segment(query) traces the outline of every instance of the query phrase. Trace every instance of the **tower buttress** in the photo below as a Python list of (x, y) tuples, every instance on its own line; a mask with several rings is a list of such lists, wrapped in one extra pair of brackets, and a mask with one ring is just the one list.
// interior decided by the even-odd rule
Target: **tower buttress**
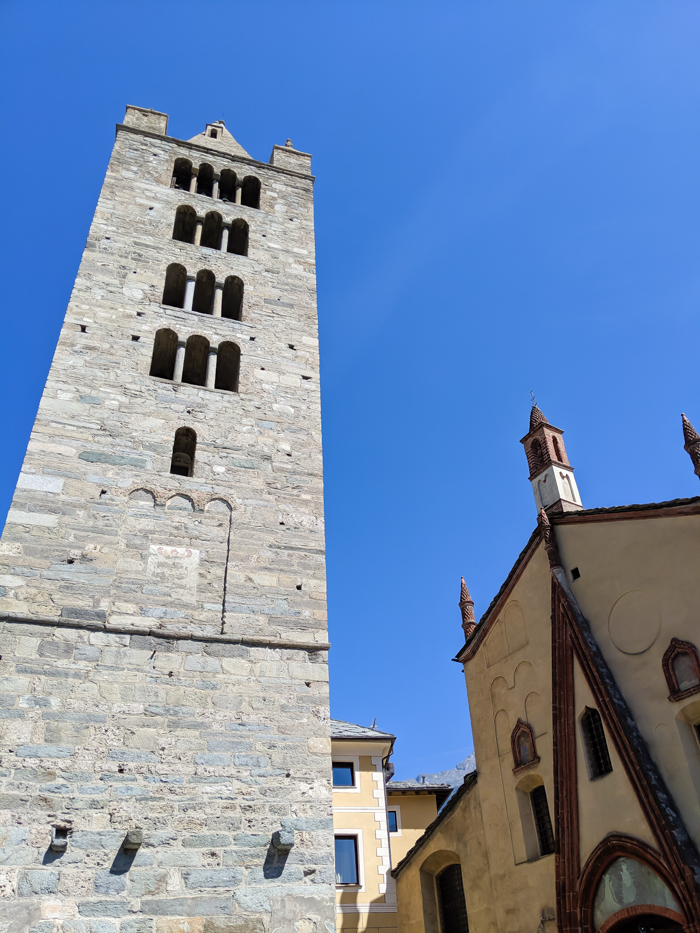
[(568, 460), (563, 440), (563, 430), (551, 425), (537, 405), (533, 404), (530, 416), (529, 433), (520, 441), (524, 446), (529, 468), (529, 476), (538, 511), (543, 508), (549, 513), (575, 511), (583, 508), (574, 475), (574, 471)]
[(700, 478), (700, 436), (683, 413), (682, 418), (684, 438), (684, 448), (688, 453), (692, 461), (696, 475)]

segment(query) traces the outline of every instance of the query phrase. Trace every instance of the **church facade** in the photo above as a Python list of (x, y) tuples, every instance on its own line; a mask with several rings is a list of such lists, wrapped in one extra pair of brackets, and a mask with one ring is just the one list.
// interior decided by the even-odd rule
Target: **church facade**
[[(464, 667), (477, 768), (395, 870), (400, 933), (500, 933), (537, 930), (547, 933), (644, 933), (700, 930), (700, 630), (697, 611), (700, 598), (700, 497), (634, 506), (584, 510), (559, 430), (534, 406), (524, 444), (539, 518), (537, 527), (478, 625), (464, 580), (460, 605), (466, 642), (455, 657)], [(684, 417), (685, 443), (697, 472), (700, 461), (700, 438)]]
[(335, 902), (323, 515), (323, 490), (312, 188), (310, 156), (287, 145), (274, 147), (268, 164), (252, 159), (219, 121), (188, 142), (167, 136), (167, 115), (129, 106), (115, 144), (0, 546), (0, 597), (2, 758), (0, 774), (0, 886), (3, 929), (24, 933), (263, 933), (335, 930)]

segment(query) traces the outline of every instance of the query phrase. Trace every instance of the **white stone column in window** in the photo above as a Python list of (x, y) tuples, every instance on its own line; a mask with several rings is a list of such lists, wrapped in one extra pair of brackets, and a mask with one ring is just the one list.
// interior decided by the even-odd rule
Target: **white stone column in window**
[(216, 282), (215, 285), (214, 299), (212, 315), (214, 317), (221, 318), (222, 314), (223, 283)]
[(185, 292), (184, 309), (190, 311), (193, 309), (193, 301), (195, 286), (195, 276), (187, 276)]
[(239, 206), (242, 202), (242, 186), (237, 183), (235, 193), (235, 203)]
[(219, 199), (219, 182), (220, 176), (218, 172), (213, 175), (212, 198), (215, 199)]
[(186, 342), (183, 340), (178, 340), (173, 378), (173, 382), (182, 382), (182, 378), (184, 366), (186, 347)]
[(224, 224), (222, 231), (221, 247), (221, 251), (227, 252), (228, 247), (228, 242), (230, 230), (230, 224)]
[(201, 242), (201, 239), (203, 227), (203, 220), (197, 217), (195, 231), (194, 241), (194, 245), (200, 246)]
[(215, 388), (216, 369), (217, 361), (217, 347), (210, 347), (208, 354), (206, 376), (206, 388)]
[(192, 193), (196, 193), (197, 187), (197, 181), (198, 169), (193, 168), (191, 178), (189, 191)]

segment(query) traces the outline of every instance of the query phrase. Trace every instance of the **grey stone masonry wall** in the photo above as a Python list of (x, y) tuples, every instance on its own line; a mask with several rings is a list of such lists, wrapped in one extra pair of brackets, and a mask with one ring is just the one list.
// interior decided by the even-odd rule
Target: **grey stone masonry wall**
[[(0, 546), (0, 729), (0, 933), (309, 933), (334, 930), (334, 904), (320, 399), (314, 257), (313, 188), (309, 156), (287, 147), (274, 147), (271, 165), (251, 160), (231, 137), (180, 141), (166, 136), (167, 116), (130, 107), (116, 141)], [(241, 348), (238, 392), (149, 376), (156, 332), (166, 327), (182, 341), (202, 335), (213, 349), (229, 341)], [(166, 270), (171, 263), (212, 272), (219, 284), (234, 274), (245, 284), (241, 320), (162, 305)], [(261, 181), (260, 209), (170, 187), (177, 158)], [(172, 239), (176, 210), (183, 205), (250, 225), (247, 257)], [(193, 476), (170, 474), (175, 432), (183, 427), (197, 432)], [(289, 852), (271, 844), (276, 831), (295, 830)], [(49, 849), (54, 827), (68, 831), (65, 852)], [(128, 830), (142, 829), (144, 841), (136, 851), (123, 847)]]

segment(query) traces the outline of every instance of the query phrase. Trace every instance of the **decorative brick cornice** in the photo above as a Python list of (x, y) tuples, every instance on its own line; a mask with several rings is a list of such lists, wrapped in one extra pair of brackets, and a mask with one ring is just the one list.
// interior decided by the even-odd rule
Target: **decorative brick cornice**
[(686, 655), (690, 657), (694, 666), (699, 682), (700, 680), (700, 659), (696, 646), (689, 642), (678, 639), (674, 637), (671, 641), (662, 659), (662, 666), (669, 690), (669, 700), (673, 702), (679, 701), (700, 692), (700, 682), (694, 686), (681, 691), (674, 668), (674, 662), (679, 655)]

